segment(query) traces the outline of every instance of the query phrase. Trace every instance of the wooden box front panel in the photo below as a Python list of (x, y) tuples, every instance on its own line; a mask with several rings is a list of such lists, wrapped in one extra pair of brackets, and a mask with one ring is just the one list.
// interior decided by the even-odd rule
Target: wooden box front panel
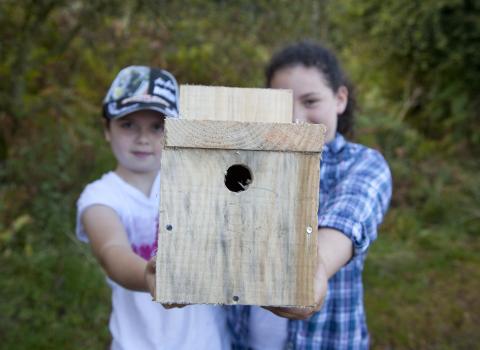
[[(159, 231), (157, 261), (156, 302), (172, 303), (244, 304), (286, 306), (310, 306), (315, 303), (313, 284), (317, 261), (317, 219), (320, 153), (213, 150), (181, 148), (177, 149), (165, 148), (162, 157), (162, 168)], [(253, 179), (248, 188), (241, 192), (232, 192), (225, 186), (225, 175), (228, 168), (236, 163), (249, 168)]]

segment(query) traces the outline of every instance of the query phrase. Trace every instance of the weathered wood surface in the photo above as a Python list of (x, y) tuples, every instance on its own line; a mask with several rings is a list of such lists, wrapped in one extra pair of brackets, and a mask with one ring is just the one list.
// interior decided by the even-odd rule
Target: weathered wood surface
[[(162, 157), (162, 175), (159, 240), (157, 262), (156, 301), (168, 303), (194, 303), (310, 306), (314, 304), (313, 283), (317, 258), (316, 244), (319, 168), (319, 154), (248, 151), (239, 151), (180, 149), (175, 150), (166, 148)], [(246, 191), (234, 193), (225, 187), (225, 171), (231, 164), (245, 164), (250, 170), (254, 178)]]
[[(166, 120), (166, 143), (162, 157), (161, 191), (155, 301), (166, 303), (198, 303), (285, 306), (311, 306), (315, 303), (313, 283), (317, 264), (317, 219), (320, 153), (296, 152), (292, 150), (322, 149), (315, 137), (324, 130), (324, 126), (292, 124), (292, 91), (194, 86), (182, 86), (180, 98), (180, 120)], [(252, 178), (245, 191), (233, 192), (225, 185), (227, 169), (234, 165), (249, 168)], [(265, 147), (281, 151), (265, 151)], [(258, 123), (277, 123), (265, 126)]]
[(267, 122), (288, 123), (292, 123), (293, 104), (292, 91), (290, 90), (219, 87), (191, 85), (180, 85), (180, 104), (179, 113), (181, 119), (190, 120), (224, 120), (250, 122)]
[(300, 124), (260, 123), (228, 121), (208, 121), (173, 119), (166, 119), (165, 147), (201, 148), (210, 149), (282, 151), (309, 152), (322, 152), (325, 129), (324, 125)]

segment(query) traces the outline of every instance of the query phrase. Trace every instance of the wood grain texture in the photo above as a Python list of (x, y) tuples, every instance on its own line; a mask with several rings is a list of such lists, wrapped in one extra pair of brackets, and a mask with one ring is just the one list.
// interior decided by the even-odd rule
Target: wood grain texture
[(288, 123), (292, 123), (293, 104), (292, 94), (291, 90), (267, 89), (243, 88), (220, 87), (189, 85), (180, 85), (180, 115), (181, 119), (192, 120), (225, 120), (247, 122), (265, 122)]
[[(181, 149), (166, 148), (162, 156), (161, 202), (157, 260), (156, 301), (164, 303), (199, 303), (269, 305), (276, 306), (310, 306), (315, 303), (313, 284), (317, 259), (317, 223), (319, 168), (319, 153), (310, 153)], [(242, 164), (250, 169), (254, 180), (244, 192), (230, 192), (225, 185), (225, 172), (233, 164)]]
[(253, 150), (276, 151), (321, 152), (326, 129), (324, 125), (316, 124), (254, 123), (250, 122), (189, 120), (175, 119), (166, 119), (165, 147), (200, 148), (213, 149)]

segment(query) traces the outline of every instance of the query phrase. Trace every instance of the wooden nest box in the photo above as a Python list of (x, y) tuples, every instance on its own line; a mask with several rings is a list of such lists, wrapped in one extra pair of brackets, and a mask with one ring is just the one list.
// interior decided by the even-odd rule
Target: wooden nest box
[(320, 155), (324, 141), (325, 127), (320, 125), (292, 123), (292, 93), (288, 90), (255, 89), (195, 86), (180, 86), (180, 119), (167, 119), (165, 127), (165, 144), (162, 156), (159, 230), (156, 275), (156, 301), (164, 303), (242, 304), (280, 306), (311, 306), (315, 304), (314, 291), (314, 277), (317, 264), (317, 221)]

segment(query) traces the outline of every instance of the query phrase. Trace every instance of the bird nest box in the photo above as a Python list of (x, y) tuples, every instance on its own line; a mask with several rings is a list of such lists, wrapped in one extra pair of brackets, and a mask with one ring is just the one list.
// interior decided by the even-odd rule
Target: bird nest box
[(241, 304), (279, 306), (311, 306), (315, 304), (314, 289), (314, 278), (317, 265), (317, 221), (320, 156), (324, 140), (325, 127), (320, 125), (292, 123), (292, 93), (288, 90), (255, 89), (196, 86), (180, 86), (180, 119), (167, 119), (165, 126), (165, 143), (162, 156), (158, 246), (156, 272), (156, 301), (165, 303)]

